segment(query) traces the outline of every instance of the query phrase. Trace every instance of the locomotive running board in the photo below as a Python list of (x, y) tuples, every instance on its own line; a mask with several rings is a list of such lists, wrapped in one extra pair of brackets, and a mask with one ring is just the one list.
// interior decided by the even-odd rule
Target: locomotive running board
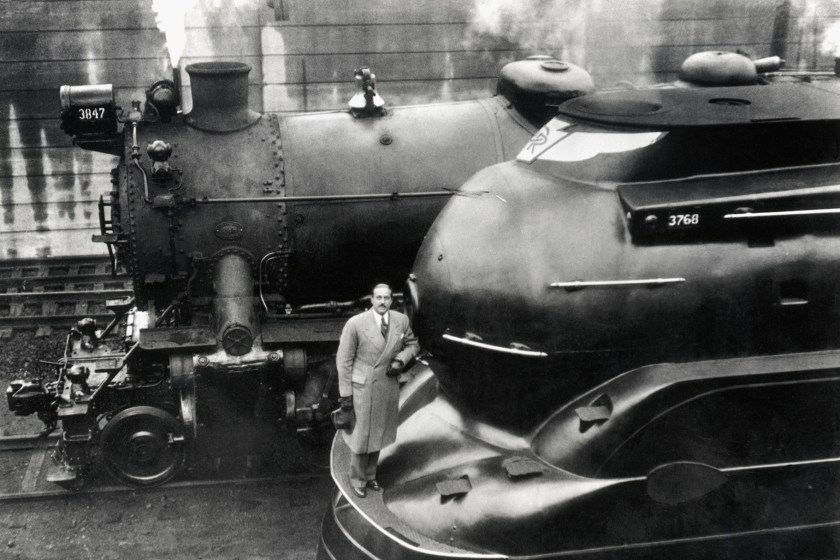
[(331, 318), (315, 318), (309, 319), (298, 316), (293, 320), (280, 320), (267, 322), (262, 327), (262, 341), (265, 348), (272, 348), (283, 344), (315, 342), (339, 342), (342, 329), (347, 320), (346, 316)]
[(210, 329), (202, 327), (177, 327), (173, 328), (148, 328), (140, 330), (139, 339), (139, 347), (143, 350), (153, 350), (157, 351), (164, 350), (189, 350), (194, 351), (215, 349), (216, 345), (215, 335)]

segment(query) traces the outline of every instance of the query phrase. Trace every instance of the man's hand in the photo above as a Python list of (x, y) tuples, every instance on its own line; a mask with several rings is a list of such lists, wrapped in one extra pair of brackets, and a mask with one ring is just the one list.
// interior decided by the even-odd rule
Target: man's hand
[(353, 401), (352, 396), (338, 398), (339, 408), (331, 413), (331, 417), (334, 427), (338, 430), (344, 430), (351, 434), (355, 423), (355, 415), (353, 407)]
[(393, 359), (389, 365), (386, 371), (386, 375), (389, 377), (396, 377), (400, 374), (403, 369), (404, 365), (401, 360), (397, 359)]

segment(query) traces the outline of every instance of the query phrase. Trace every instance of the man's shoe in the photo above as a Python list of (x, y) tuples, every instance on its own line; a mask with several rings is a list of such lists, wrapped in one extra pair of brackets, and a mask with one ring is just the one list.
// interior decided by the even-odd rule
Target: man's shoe
[(369, 488), (374, 491), (381, 491), (382, 489), (378, 482), (376, 480), (372, 480), (367, 482), (367, 488)]
[(356, 495), (360, 498), (365, 498), (366, 496), (366, 491), (364, 487), (357, 487), (353, 486), (352, 489), (355, 494)]

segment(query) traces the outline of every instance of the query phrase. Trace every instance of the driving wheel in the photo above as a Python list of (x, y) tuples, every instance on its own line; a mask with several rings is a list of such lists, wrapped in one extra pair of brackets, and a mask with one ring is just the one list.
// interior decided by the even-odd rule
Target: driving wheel
[(179, 471), (185, 460), (185, 443), (181, 424), (170, 414), (160, 409), (147, 406), (136, 406), (122, 411), (116, 415), (107, 423), (102, 431), (101, 442), (105, 465), (111, 475), (125, 483), (137, 486), (151, 486), (164, 483), (169, 480)]

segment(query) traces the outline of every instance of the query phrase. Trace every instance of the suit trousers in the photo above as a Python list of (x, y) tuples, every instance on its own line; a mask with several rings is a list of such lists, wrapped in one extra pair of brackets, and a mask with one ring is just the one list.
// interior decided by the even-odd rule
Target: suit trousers
[(371, 453), (363, 453), (361, 454), (351, 453), (350, 470), (350, 478), (351, 486), (359, 488), (365, 487), (367, 482), (375, 479), (378, 460), (381, 451), (376, 451)]

